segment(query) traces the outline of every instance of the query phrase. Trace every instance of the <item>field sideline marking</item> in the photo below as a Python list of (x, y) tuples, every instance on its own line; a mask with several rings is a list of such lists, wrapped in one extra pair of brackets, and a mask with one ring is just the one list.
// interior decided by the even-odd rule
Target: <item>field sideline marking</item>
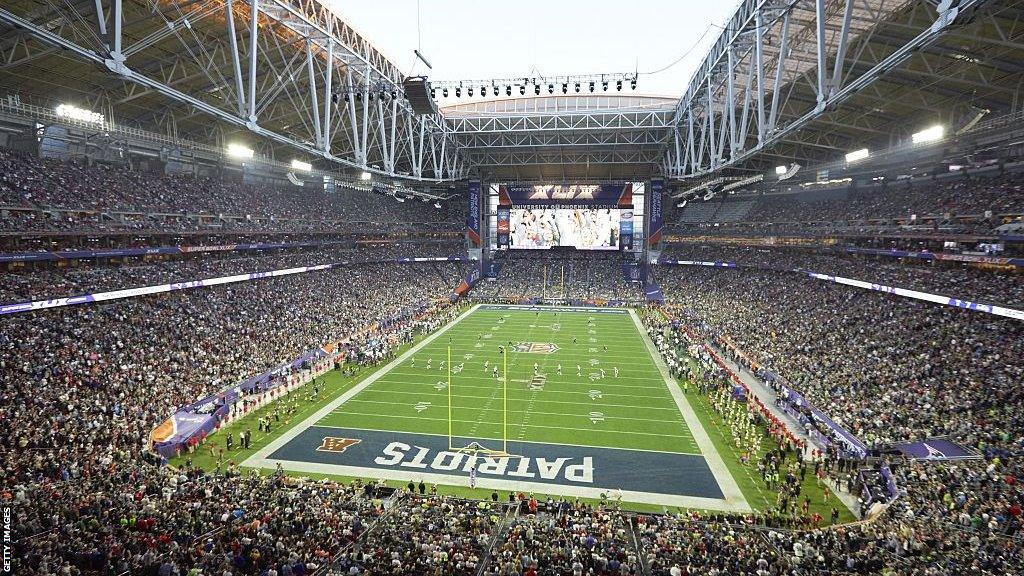
[(669, 373), (667, 367), (645, 328), (634, 310), (630, 310), (630, 315), (656, 366), (661, 372), (668, 389), (691, 431), (694, 440), (702, 452), (713, 475), (718, 483), (726, 501), (732, 504), (737, 505), (748, 511), (752, 510), (750, 506), (731, 473), (728, 469), (686, 397), (682, 392), (675, 379)]
[(432, 342), (474, 312), (482, 304), (477, 304), (472, 306), (446, 325), (434, 332), (406, 351), (345, 392), (256, 452), (239, 465), (243, 466), (263, 468), (273, 467), (266, 458), (271, 454), (328, 415), (347, 401), (367, 388), (428, 344)]

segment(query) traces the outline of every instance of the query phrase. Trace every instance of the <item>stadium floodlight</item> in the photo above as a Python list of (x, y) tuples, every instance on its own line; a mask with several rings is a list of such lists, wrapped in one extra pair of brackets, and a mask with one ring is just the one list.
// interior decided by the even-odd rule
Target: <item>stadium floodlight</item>
[(367, 171), (363, 171), (360, 176), (361, 180), (366, 181), (368, 181), (372, 179), (372, 175), (371, 173)]
[(104, 118), (102, 114), (82, 109), (69, 104), (62, 104), (57, 106), (55, 111), (58, 116), (87, 123), (104, 124)]
[(781, 175), (786, 173), (788, 171), (788, 167), (784, 165), (780, 165), (775, 168), (775, 172), (777, 175)]
[(912, 135), (912, 140), (915, 144), (935, 141), (943, 138), (944, 134), (944, 127), (941, 125), (935, 125)]
[(311, 172), (312, 168), (311, 163), (305, 162), (298, 159), (293, 159), (291, 162), (291, 166), (293, 169), (305, 172)]
[(851, 163), (868, 158), (869, 156), (869, 151), (866, 147), (858, 150), (853, 151), (845, 155), (846, 162)]
[(227, 154), (232, 157), (243, 159), (249, 159), (253, 157), (254, 151), (250, 148), (244, 145), (236, 143), (229, 143), (227, 147)]

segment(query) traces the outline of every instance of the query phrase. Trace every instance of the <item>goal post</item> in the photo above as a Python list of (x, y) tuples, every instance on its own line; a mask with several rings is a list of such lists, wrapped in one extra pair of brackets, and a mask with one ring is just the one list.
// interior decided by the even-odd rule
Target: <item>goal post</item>
[(455, 444), (457, 436), (454, 431), (455, 416), (453, 406), (453, 386), (451, 356), (451, 346), (447, 350), (448, 361), (447, 365), (448, 413), (448, 447), (450, 451), (475, 454), (493, 457), (513, 457), (508, 452), (508, 374), (507, 370), (508, 346), (502, 346), (502, 376), (501, 380), (502, 398), (501, 446), (500, 450), (486, 447), (479, 441), (470, 439), (469, 445), (461, 446)]

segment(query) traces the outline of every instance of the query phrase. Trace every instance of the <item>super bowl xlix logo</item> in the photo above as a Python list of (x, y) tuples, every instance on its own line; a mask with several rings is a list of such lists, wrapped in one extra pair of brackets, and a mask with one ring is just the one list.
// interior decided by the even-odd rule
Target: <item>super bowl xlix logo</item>
[(324, 437), (321, 445), (316, 448), (316, 451), (330, 452), (335, 453), (344, 453), (348, 448), (361, 442), (362, 440), (339, 437)]
[(512, 350), (515, 352), (522, 353), (551, 354), (559, 350), (559, 346), (553, 343), (521, 342), (514, 345)]

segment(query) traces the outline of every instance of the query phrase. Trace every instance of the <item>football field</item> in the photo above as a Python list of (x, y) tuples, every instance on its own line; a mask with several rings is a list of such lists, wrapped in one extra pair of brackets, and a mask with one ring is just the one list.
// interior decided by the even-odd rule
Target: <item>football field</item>
[(331, 474), (418, 481), (464, 486), (472, 480), (483, 488), (596, 498), (603, 494), (633, 502), (740, 511), (750, 509), (687, 401), (653, 349), (634, 311), (625, 309), (482, 305), (474, 306), (250, 457), (242, 465)]

